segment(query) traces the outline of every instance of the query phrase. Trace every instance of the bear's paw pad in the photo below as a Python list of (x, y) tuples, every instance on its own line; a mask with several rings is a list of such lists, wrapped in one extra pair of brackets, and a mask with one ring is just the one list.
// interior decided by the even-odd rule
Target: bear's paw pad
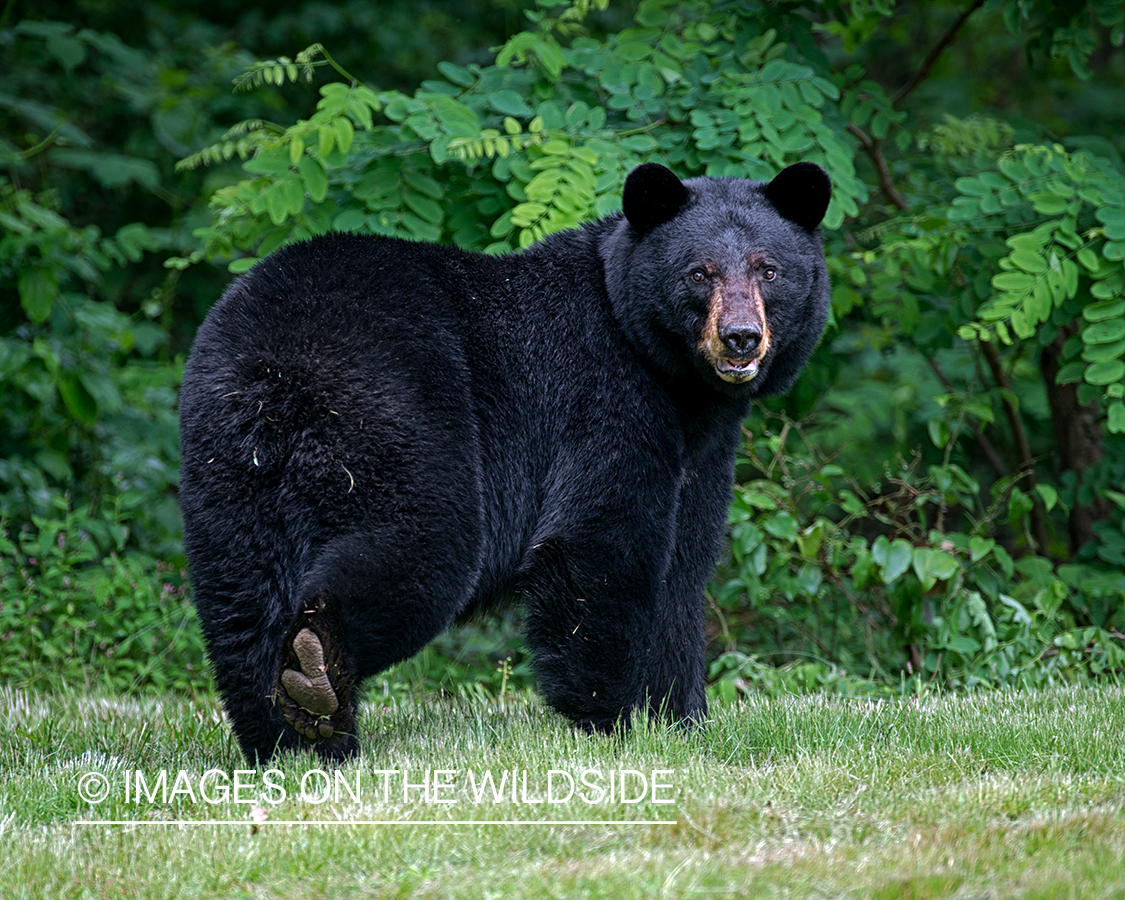
[(290, 668), (283, 670), (281, 680), (286, 691), (302, 708), (315, 715), (329, 716), (339, 708), (338, 699), (328, 676), (323, 647), (319, 638), (309, 628), (300, 631), (293, 640), (292, 647), (300, 665), (300, 671)]
[(311, 742), (318, 743), (328, 740), (337, 732), (332, 718), (340, 709), (340, 699), (331, 679), (324, 645), (321, 638), (310, 628), (304, 627), (292, 638), (289, 662), (282, 671), (279, 679), (283, 694), (281, 701), (285, 717), (301, 735)]

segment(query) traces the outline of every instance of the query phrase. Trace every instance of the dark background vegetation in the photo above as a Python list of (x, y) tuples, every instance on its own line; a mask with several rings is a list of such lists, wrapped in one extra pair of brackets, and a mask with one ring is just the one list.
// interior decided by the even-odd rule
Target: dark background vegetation
[[(1118, 3), (1034, 0), (618, 3), (479, 0), (452, 2), (11, 2), (0, 12), (0, 680), (35, 689), (87, 684), (117, 690), (210, 689), (184, 562), (177, 506), (176, 392), (193, 332), (231, 277), (283, 242), (331, 228), (392, 234), (500, 252), (614, 209), (625, 172), (643, 160), (661, 160), (682, 173), (768, 177), (797, 158), (827, 166), (837, 187), (824, 232), (834, 284), (832, 324), (792, 396), (763, 405), (747, 420), (726, 552), (709, 591), (712, 691), (725, 698), (760, 689), (868, 693), (1033, 684), (1118, 676), (1125, 661), (1125, 127), (1125, 14)], [(512, 619), (456, 631), (379, 686), (383, 692), (435, 687), (493, 692), (529, 677)]]

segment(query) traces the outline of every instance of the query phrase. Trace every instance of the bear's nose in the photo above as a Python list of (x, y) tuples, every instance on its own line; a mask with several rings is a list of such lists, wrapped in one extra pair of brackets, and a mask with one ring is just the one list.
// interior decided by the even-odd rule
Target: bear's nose
[(728, 323), (720, 332), (719, 337), (723, 344), (735, 357), (742, 358), (749, 356), (757, 350), (762, 341), (762, 333), (760, 328), (756, 323), (744, 321)]

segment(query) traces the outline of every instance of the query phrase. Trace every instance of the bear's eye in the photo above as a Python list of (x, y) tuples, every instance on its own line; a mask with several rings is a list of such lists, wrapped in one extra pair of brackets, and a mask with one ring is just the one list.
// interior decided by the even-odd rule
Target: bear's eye
[(706, 279), (706, 272), (702, 269), (696, 269), (691, 272), (691, 279), (697, 283), (703, 283)]
[(766, 266), (763, 271), (763, 276), (766, 281), (771, 281), (775, 280), (777, 273), (776, 269), (771, 266)]

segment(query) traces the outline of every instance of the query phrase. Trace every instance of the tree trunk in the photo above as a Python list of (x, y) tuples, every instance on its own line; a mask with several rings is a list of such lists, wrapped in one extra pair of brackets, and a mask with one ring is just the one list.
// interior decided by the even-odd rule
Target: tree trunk
[[(1077, 332), (1074, 326), (1068, 325), (1060, 329), (1053, 342), (1042, 350), (1040, 365), (1046, 386), (1047, 396), (1057, 443), (1059, 467), (1061, 471), (1072, 471), (1081, 479), (1082, 473), (1101, 459), (1103, 452), (1103, 433), (1098, 421), (1098, 412), (1096, 403), (1079, 404), (1077, 384), (1058, 384), (1056, 378), (1060, 370), (1064, 343)], [(1093, 524), (1110, 516), (1110, 504), (1103, 498), (1096, 498), (1091, 505), (1075, 503), (1069, 514), (1069, 532), (1071, 551), (1075, 552), (1084, 544), (1094, 539)]]

